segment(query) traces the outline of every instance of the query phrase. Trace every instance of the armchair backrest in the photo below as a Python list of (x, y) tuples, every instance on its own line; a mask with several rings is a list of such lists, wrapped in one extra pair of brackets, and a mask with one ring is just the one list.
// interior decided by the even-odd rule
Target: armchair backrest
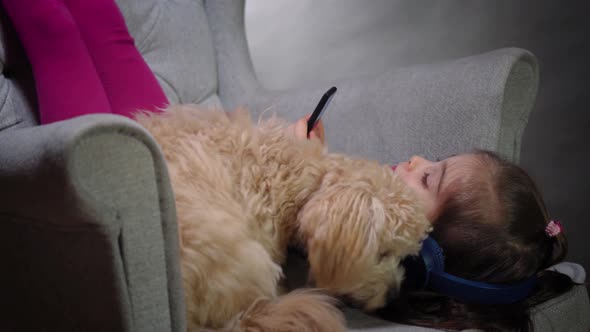
[(116, 0), (126, 20), (128, 28), (135, 40), (136, 46), (156, 76), (171, 103), (205, 103), (212, 99), (216, 99), (217, 89), (217, 74), (216, 57), (207, 15), (203, 0), (180, 0), (176, 1), (158, 0)]

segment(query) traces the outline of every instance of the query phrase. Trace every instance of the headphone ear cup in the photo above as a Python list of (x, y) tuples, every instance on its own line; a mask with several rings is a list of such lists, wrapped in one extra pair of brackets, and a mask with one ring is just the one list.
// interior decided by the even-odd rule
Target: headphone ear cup
[(402, 283), (402, 288), (406, 290), (411, 290), (422, 289), (426, 288), (428, 280), (427, 275), (426, 269), (422, 258), (419, 254), (418, 256), (408, 256), (401, 262), (405, 269), (405, 275), (404, 279)]
[[(536, 284), (536, 278), (534, 275), (526, 280), (512, 284), (507, 285), (499, 284), (492, 284), (465, 279), (445, 272), (445, 258), (443, 250), (433, 238), (428, 237), (423, 241), (420, 255), (409, 266), (414, 269), (412, 273), (421, 273), (422, 284), (421, 288), (428, 288), (445, 295), (462, 300), (462, 302), (484, 304), (503, 304), (521, 301), (532, 292)], [(410, 273), (406, 275), (410, 278)]]
[(425, 265), (426, 270), (428, 273), (437, 272), (444, 272), (445, 268), (445, 258), (443, 250), (433, 238), (428, 237), (423, 241), (420, 255)]
[(442, 250), (435, 240), (429, 237), (427, 237), (423, 242), (419, 255), (406, 257), (402, 262), (402, 265), (406, 268), (405, 278), (402, 285), (403, 289), (422, 289), (426, 288), (430, 279), (430, 274), (434, 271), (444, 271), (444, 255)]

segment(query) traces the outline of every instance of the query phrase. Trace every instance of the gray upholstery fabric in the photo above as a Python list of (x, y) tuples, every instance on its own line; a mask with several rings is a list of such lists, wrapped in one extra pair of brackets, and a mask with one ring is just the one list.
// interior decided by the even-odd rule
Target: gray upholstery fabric
[(573, 290), (561, 296), (548, 301), (540, 305), (533, 310), (532, 316), (534, 323), (535, 331), (540, 332), (561, 331), (582, 332), (587, 332), (590, 327), (590, 307), (589, 298), (586, 286), (575, 286)]
[(124, 15), (129, 29), (135, 40), (136, 45), (155, 74), (171, 103), (200, 103), (217, 92), (217, 76), (215, 54), (207, 17), (203, 7), (203, 1), (185, 0), (166, 1), (160, 0), (116, 0)]
[(19, 128), (31, 126), (37, 123), (37, 114), (33, 111), (36, 107), (36, 98), (33, 78), (26, 57), (18, 39), (6, 15), (0, 5), (0, 114), (0, 131), (10, 128)]
[(182, 288), (179, 276), (177, 230), (173, 197), (165, 165), (156, 143), (143, 128), (126, 118), (112, 115), (90, 115), (48, 125), (0, 132), (0, 256), (11, 272), (0, 274), (2, 327), (11, 326), (19, 330), (42, 330), (49, 326), (53, 330), (82, 330), (111, 331), (126, 330), (149, 331), (183, 330), (185, 325)]
[[(523, 84), (511, 86), (511, 94), (520, 96), (533, 93), (537, 78), (537, 66), (534, 58), (525, 51), (517, 49), (504, 49), (493, 52), (445, 63), (405, 68), (385, 73), (378, 77), (334, 83), (339, 89), (326, 116), (327, 136), (331, 149), (360, 155), (385, 162), (396, 162), (407, 159), (414, 154), (421, 154), (433, 159), (479, 148), (497, 151), (512, 160), (517, 159), (520, 146), (520, 136), (516, 136), (524, 127), (532, 104), (533, 95), (525, 95), (530, 102), (523, 108), (503, 108), (507, 80), (517, 81)], [(318, 93), (302, 92), (301, 99), (297, 100), (274, 96), (254, 99), (253, 104), (261, 108), (272, 106), (283, 113), (284, 102), (289, 99), (288, 108), (299, 114), (307, 112), (314, 107), (318, 99)], [(501, 128), (504, 117), (511, 117), (515, 120)], [(517, 64), (527, 71), (517, 72), (512, 70)], [(502, 139), (502, 134), (513, 139)]]
[[(91, 115), (43, 126), (37, 126), (35, 90), (32, 75), (22, 49), (4, 13), (0, 11), (0, 255), (6, 269), (0, 276), (0, 325), (6, 329), (30, 330), (185, 331), (186, 326), (178, 256), (178, 245), (173, 196), (161, 154), (152, 138), (132, 121), (114, 115)], [(418, 152), (429, 157), (444, 156), (477, 147), (495, 150), (513, 160), (518, 160), (520, 141), (536, 91), (538, 77), (536, 58), (522, 49), (503, 49), (450, 62), (404, 68), (392, 68), (377, 77), (366, 77), (338, 82), (325, 82), (296, 91), (268, 91), (256, 80), (245, 37), (243, 0), (117, 0), (137, 45), (172, 103), (193, 103), (229, 109), (245, 104), (256, 117), (276, 112), (292, 120), (312, 111), (320, 97), (332, 83), (340, 89), (325, 119), (331, 149), (388, 162), (398, 161)], [(542, 310), (545, 320), (534, 318), (539, 326), (582, 327), (589, 303), (577, 287), (566, 301), (556, 300)], [(380, 321), (370, 321), (365, 315), (349, 310), (349, 325), (355, 330), (426, 330)], [(559, 317), (569, 317), (576, 322), (560, 321)]]

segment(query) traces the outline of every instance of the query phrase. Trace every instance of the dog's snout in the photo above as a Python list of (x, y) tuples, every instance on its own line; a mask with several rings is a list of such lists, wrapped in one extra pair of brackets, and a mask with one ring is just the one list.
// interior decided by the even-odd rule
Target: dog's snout
[(399, 294), (399, 292), (393, 287), (392, 287), (387, 291), (386, 298), (386, 303), (388, 303), (393, 300), (397, 298)]
[(352, 295), (348, 294), (345, 294), (340, 296), (341, 301), (346, 304), (354, 308), (358, 308), (359, 309), (363, 307), (363, 305), (360, 300), (355, 299)]

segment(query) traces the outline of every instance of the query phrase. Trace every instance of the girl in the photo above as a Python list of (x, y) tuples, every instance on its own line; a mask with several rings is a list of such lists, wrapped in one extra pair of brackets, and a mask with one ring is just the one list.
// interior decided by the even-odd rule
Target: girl
[[(559, 221), (550, 219), (540, 193), (532, 180), (523, 169), (501, 158), (492, 152), (479, 150), (474, 152), (455, 156), (435, 162), (416, 156), (391, 168), (411, 188), (424, 208), (434, 228), (430, 236), (443, 248), (445, 259), (445, 272), (465, 279), (493, 284), (514, 284), (536, 276), (536, 285), (532, 293), (526, 299), (513, 303), (497, 305), (463, 301), (450, 294), (424, 289), (408, 279), (402, 286), (400, 295), (376, 313), (380, 318), (413, 325), (454, 330), (476, 328), (488, 331), (533, 330), (528, 309), (570, 290), (573, 284), (569, 276), (545, 269), (562, 261), (567, 253), (567, 240)], [(305, 120), (300, 120), (294, 124), (294, 134), (301, 139), (305, 139)]]
[[(513, 283), (539, 274), (537, 290), (526, 300), (511, 305), (491, 306), (463, 303), (444, 294), (403, 286), (401, 296), (378, 313), (383, 317), (413, 324), (451, 329), (460, 329), (474, 327), (486, 329), (526, 329), (530, 327), (527, 310), (532, 306), (569, 289), (572, 283), (569, 277), (543, 269), (560, 261), (566, 255), (567, 243), (559, 224), (549, 219), (540, 195), (534, 184), (524, 171), (489, 152), (478, 151), (434, 162), (417, 157), (394, 167), (394, 172), (411, 188), (424, 207), (433, 226), (432, 236), (445, 251), (447, 272), (469, 279), (494, 283)], [(113, 0), (1, 0), (20, 37), (32, 67), (36, 83), (41, 123), (45, 124), (91, 113), (111, 113), (131, 117), (137, 108), (157, 112), (169, 103), (152, 73), (135, 47), (122, 15)], [(306, 116), (289, 128), (296, 137), (306, 139)], [(311, 137), (325, 141), (321, 124), (312, 132)]]
[(523, 169), (500, 158), (492, 152), (476, 151), (468, 154), (458, 155), (441, 161), (433, 162), (416, 156), (394, 167), (394, 172), (412, 188), (426, 209), (428, 218), (434, 224), (431, 235), (444, 250), (446, 272), (466, 279), (497, 284), (513, 284), (537, 275), (537, 287), (527, 299), (512, 304), (490, 305), (463, 302), (445, 294), (418, 289), (406, 283), (399, 298), (378, 313), (381, 317), (411, 324), (455, 330), (478, 328), (485, 330), (529, 330), (533, 328), (528, 313), (528, 309), (570, 289), (574, 283), (568, 276), (544, 269), (561, 261), (567, 253), (567, 242), (560, 222), (550, 219), (540, 193), (531, 179)]

